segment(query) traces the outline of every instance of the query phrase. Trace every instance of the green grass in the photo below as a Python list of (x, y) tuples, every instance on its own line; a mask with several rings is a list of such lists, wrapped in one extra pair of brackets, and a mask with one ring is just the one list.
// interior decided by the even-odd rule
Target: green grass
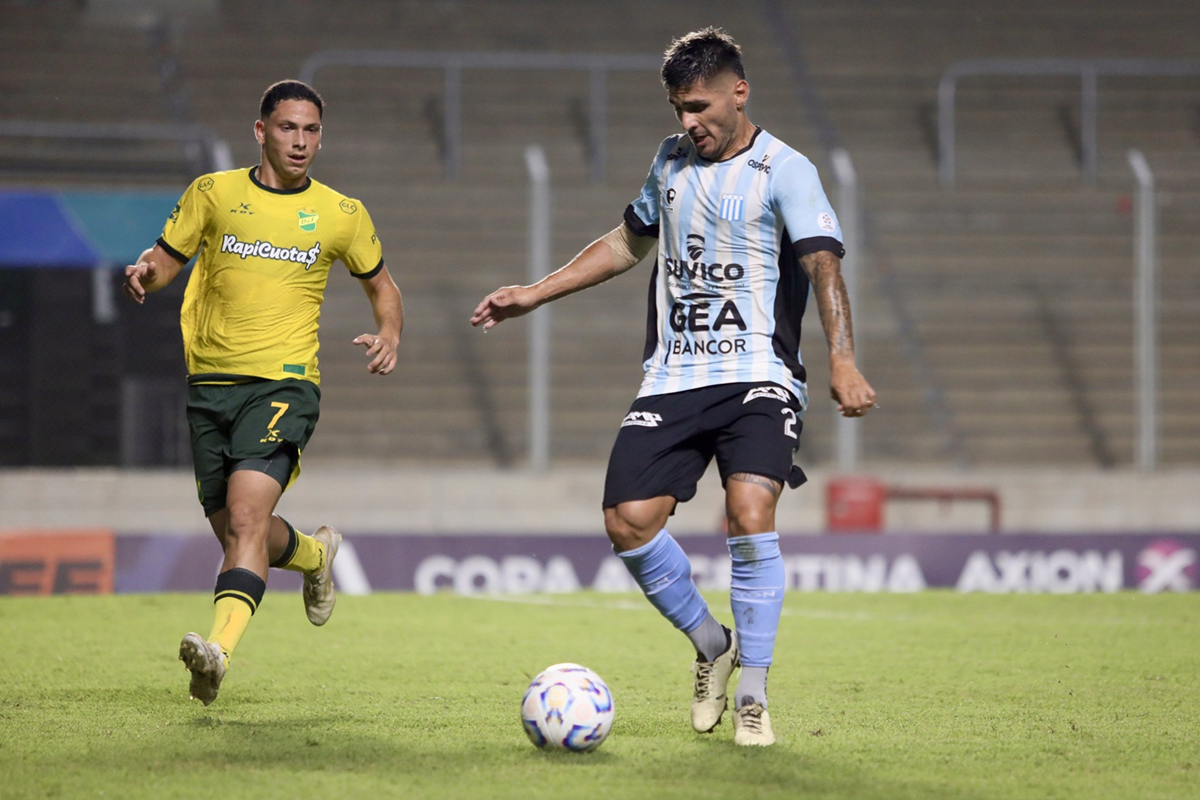
[[(298, 596), (269, 595), (243, 641), (217, 703), (207, 708), (187, 699), (187, 675), (175, 658), (179, 638), (190, 629), (208, 632), (210, 601), (199, 595), (0, 599), (0, 797), (506, 797), (863, 798), (1196, 797), (1200, 778), (1200, 595), (982, 596), (932, 592), (912, 596), (789, 594), (771, 678), (771, 711), (780, 743), (765, 751), (734, 748), (729, 719), (710, 736), (695, 735), (688, 726), (689, 652), (686, 642), (639, 597), (590, 594), (493, 600), (387, 594), (342, 600), (329, 626), (318, 630), (307, 625)], [(563, 659), (586, 663), (608, 680), (616, 699), (616, 722), (608, 742), (592, 754), (542, 753), (527, 743), (518, 720), (519, 699), (532, 673)], [(727, 610), (728, 596), (712, 596), (713, 608)]]

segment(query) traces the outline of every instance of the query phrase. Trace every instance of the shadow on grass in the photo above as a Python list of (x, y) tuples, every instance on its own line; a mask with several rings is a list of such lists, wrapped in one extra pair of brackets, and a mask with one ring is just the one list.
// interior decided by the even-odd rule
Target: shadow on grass
[[(953, 785), (953, 776), (913, 775), (882, 777), (872, 768), (869, 756), (824, 744), (819, 751), (806, 739), (784, 738), (773, 748), (737, 748), (727, 728), (706, 737), (650, 723), (627, 726), (592, 754), (537, 750), (527, 742), (518, 724), (492, 730), (461, 708), (449, 707), (431, 719), (429, 709), (410, 712), (381, 704), (368, 712), (344, 710), (335, 703), (314, 709), (311, 700), (252, 696), (206, 708), (185, 701), (163, 703), (161, 694), (132, 703), (136, 688), (117, 690), (104, 701), (76, 704), (74, 718), (107, 718), (105, 710), (125, 712), (102, 737), (87, 737), (86, 746), (43, 748), (22, 766), (35, 767), (46, 777), (69, 774), (131, 787), (162, 779), (171, 787), (200, 775), (219, 776), (237, 773), (268, 781), (274, 776), (324, 776), (368, 793), (373, 785), (406, 786), (414, 796), (520, 796), (523, 789), (539, 797), (585, 785), (615, 792), (667, 798), (699, 796), (842, 798), (953, 798), (972, 800), (978, 795)], [(43, 701), (58, 706), (81, 700), (76, 689), (43, 694)]]

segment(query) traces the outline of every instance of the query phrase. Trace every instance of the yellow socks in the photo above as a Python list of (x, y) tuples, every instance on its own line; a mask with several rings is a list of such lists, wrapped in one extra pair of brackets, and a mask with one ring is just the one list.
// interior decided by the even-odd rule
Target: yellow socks
[(282, 556), (269, 566), (305, 573), (311, 575), (321, 571), (325, 564), (325, 546), (310, 536), (296, 530), (290, 523), (280, 518), (288, 528), (289, 542)]
[(245, 633), (251, 618), (260, 603), (265, 592), (266, 584), (259, 576), (243, 568), (233, 568), (218, 575), (214, 596), (215, 607), (214, 622), (208, 641), (217, 643), (224, 653), (227, 667), (231, 655)]

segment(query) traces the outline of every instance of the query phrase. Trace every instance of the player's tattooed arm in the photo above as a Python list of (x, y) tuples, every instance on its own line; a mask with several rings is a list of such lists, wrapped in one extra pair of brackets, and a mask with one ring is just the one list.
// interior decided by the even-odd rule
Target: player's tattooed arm
[(862, 416), (875, 405), (876, 393), (858, 370), (855, 359), (853, 333), (849, 300), (838, 256), (828, 251), (819, 251), (802, 256), (800, 260), (813, 285), (821, 321), (829, 344), (831, 371), (831, 395), (844, 415), (849, 417)]
[(821, 321), (829, 344), (831, 360), (847, 360), (854, 364), (854, 344), (849, 300), (838, 257), (830, 251), (819, 251), (805, 256), (800, 260), (813, 285)]

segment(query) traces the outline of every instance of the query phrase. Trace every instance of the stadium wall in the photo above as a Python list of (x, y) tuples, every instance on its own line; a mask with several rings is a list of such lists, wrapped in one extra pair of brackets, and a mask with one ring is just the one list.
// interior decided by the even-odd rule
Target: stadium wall
[[(603, 534), (600, 500), (605, 471), (599, 467), (559, 467), (544, 475), (520, 470), (444, 468), (349, 468), (325, 464), (309, 466), (281, 502), (278, 512), (303, 527), (329, 523), (359, 534)], [(961, 472), (891, 468), (871, 472), (886, 485), (910, 489), (977, 488), (995, 491), (1001, 503), (1000, 532), (1079, 533), (1155, 532), (1196, 532), (1200, 526), (1200, 469), (1180, 469), (1145, 475), (1133, 472), (1029, 469)], [(195, 498), (193, 474), (186, 470), (0, 470), (0, 530), (103, 528), (126, 534), (207, 535), (207, 527)], [(885, 504), (884, 531), (922, 533), (987, 533), (989, 509), (978, 503), (907, 502)], [(814, 535), (826, 531), (825, 489), (833, 474), (813, 471), (807, 485), (783, 495), (777, 516), (780, 532)], [(669, 527), (679, 534), (709, 533), (722, 529), (722, 496), (718, 479), (710, 470), (695, 499), (680, 506)]]

